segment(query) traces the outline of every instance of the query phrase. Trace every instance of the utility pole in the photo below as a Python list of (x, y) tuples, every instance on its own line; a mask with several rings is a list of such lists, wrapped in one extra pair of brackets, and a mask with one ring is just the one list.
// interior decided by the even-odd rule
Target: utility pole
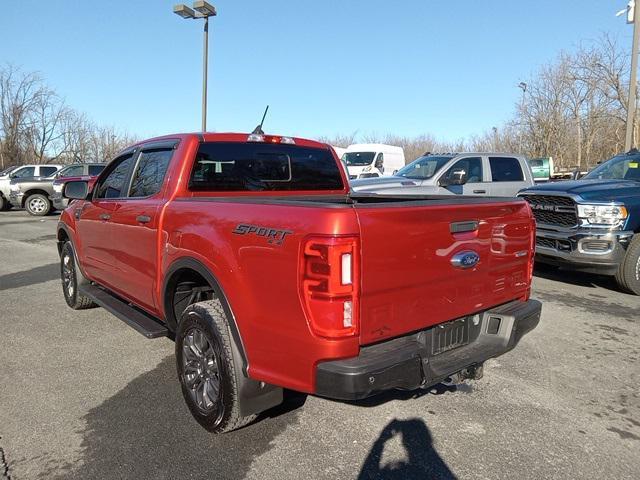
[(629, 88), (625, 144), (625, 151), (629, 151), (635, 144), (634, 128), (635, 124), (636, 110), (637, 73), (638, 51), (640, 40), (640, 29), (638, 26), (640, 23), (640, 8), (635, 8), (635, 1), (632, 5), (630, 1), (629, 8), (633, 10), (633, 37), (632, 50), (631, 67)]

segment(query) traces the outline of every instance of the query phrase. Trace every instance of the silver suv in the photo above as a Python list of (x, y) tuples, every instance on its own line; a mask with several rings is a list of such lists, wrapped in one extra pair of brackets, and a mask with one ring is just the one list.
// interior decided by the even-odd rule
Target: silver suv
[(514, 197), (520, 190), (534, 185), (533, 174), (524, 156), (500, 153), (472, 153), (432, 154), (428, 153), (399, 170), (394, 176), (371, 179), (355, 180), (350, 183), (352, 192), (357, 192), (396, 195), (457, 195)]
[(24, 165), (12, 167), (0, 172), (0, 211), (10, 209), (11, 205), (9, 201), (10, 193), (10, 186), (11, 180), (16, 179), (35, 177), (47, 177), (52, 175), (62, 168), (62, 165), (53, 165), (48, 164), (44, 165)]

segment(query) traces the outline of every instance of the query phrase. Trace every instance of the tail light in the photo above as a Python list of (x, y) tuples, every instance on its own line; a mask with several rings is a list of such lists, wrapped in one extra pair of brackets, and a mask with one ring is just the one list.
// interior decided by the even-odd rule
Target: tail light
[(248, 135), (247, 140), (249, 142), (273, 143), (278, 144), (287, 144), (294, 145), (296, 140), (290, 137), (270, 135), (258, 134), (253, 133)]
[(327, 338), (338, 338), (357, 335), (359, 331), (358, 305), (359, 299), (359, 242), (357, 237), (314, 237), (306, 241), (303, 248), (301, 263), (301, 275), (300, 284), (302, 300), (309, 325), (314, 334)]
[(536, 221), (532, 214), (531, 219), (530, 244), (528, 261), (527, 270), (528, 268), (527, 275), (528, 287), (527, 294), (525, 300), (528, 300), (531, 292), (533, 275), (536, 243)]

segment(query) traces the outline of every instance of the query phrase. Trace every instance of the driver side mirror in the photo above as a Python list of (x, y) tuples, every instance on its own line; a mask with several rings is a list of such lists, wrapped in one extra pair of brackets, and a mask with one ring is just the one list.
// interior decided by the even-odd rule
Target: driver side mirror
[(86, 199), (89, 192), (89, 187), (87, 181), (70, 181), (65, 184), (63, 191), (63, 196), (68, 199), (75, 199), (82, 200)]
[(383, 167), (383, 160), (381, 159), (377, 159), (375, 163), (375, 168), (380, 169)]

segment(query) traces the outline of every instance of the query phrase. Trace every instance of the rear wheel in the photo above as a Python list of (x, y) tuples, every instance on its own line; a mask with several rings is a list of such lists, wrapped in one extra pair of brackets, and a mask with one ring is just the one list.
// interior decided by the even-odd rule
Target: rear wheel
[(25, 207), (28, 213), (34, 216), (44, 216), (48, 214), (51, 210), (51, 203), (49, 199), (45, 195), (41, 194), (32, 194), (26, 199), (25, 203)]
[(240, 415), (236, 377), (236, 365), (234, 364), (228, 322), (221, 303), (215, 299), (196, 303), (190, 306), (183, 313), (177, 330), (175, 344), (178, 375), (184, 397), (189, 409), (196, 420), (206, 429), (215, 433), (224, 433), (240, 428), (255, 419), (256, 415), (251, 415), (244, 417)]
[(640, 295), (640, 234), (636, 234), (632, 240), (627, 250), (623, 261), (619, 267), (615, 277), (620, 288), (625, 291), (636, 295)]
[(97, 306), (90, 299), (80, 294), (78, 291), (79, 278), (83, 278), (76, 264), (72, 242), (66, 242), (62, 248), (60, 256), (61, 264), (60, 263), (62, 287), (65, 300), (69, 307), (76, 310), (91, 308)]

